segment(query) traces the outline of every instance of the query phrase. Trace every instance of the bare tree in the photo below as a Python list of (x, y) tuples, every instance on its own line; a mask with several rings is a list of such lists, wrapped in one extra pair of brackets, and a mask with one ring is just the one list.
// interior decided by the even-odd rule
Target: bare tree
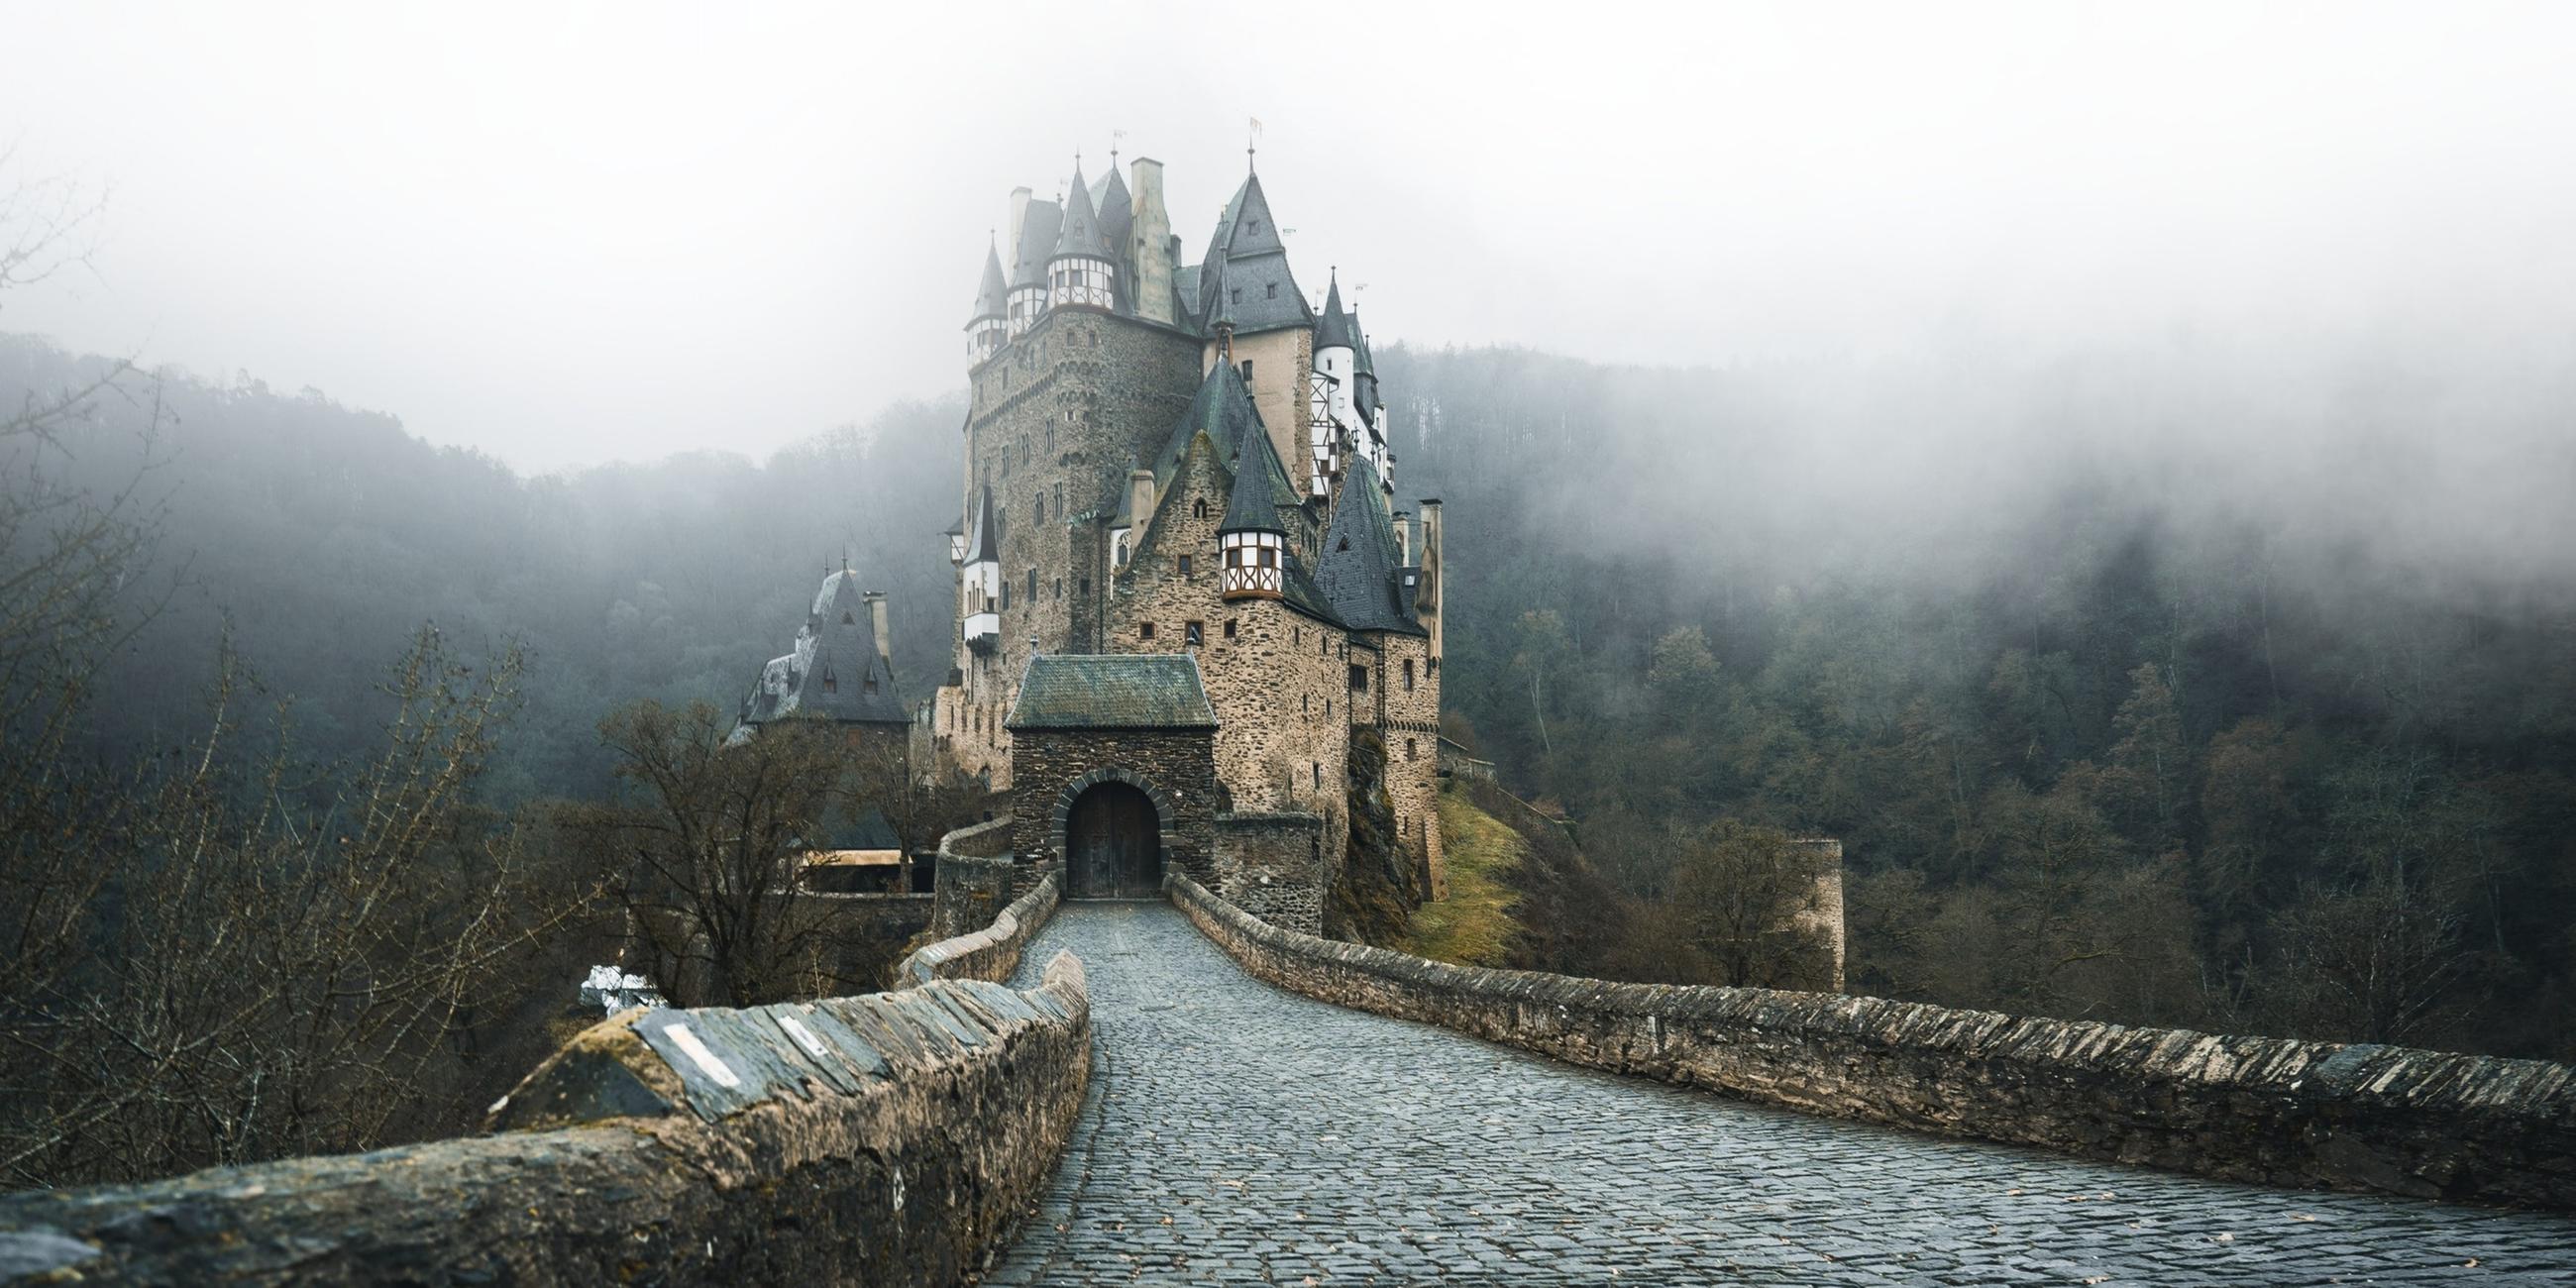
[(1788, 981), (1794, 967), (1789, 950), (1795, 918), (1816, 909), (1819, 897), (1813, 864), (1784, 833), (1727, 819), (1687, 838), (1674, 863), (1673, 902), (1687, 921), (1693, 946), (1706, 955), (1719, 982), (1733, 986), (1773, 986)]
[(765, 725), (756, 736), (727, 746), (728, 720), (703, 701), (677, 711), (647, 700), (616, 711), (599, 725), (602, 741), (616, 757), (625, 794), (613, 803), (573, 807), (571, 816), (629, 915), (630, 933), (643, 967), (676, 1003), (756, 1005), (810, 991), (831, 948), (834, 904), (802, 891), (799, 866), (821, 832), (852, 807), (855, 765), (836, 728), (823, 720), (788, 719)]

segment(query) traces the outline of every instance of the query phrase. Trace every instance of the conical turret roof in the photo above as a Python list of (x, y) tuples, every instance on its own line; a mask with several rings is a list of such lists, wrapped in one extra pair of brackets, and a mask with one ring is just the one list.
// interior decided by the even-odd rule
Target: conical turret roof
[(1338, 293), (1337, 272), (1332, 278), (1324, 308), (1318, 322), (1314, 346), (1317, 351), (1332, 347), (1354, 348), (1353, 335), (1356, 329), (1344, 307)]
[(1078, 161), (1052, 256), (1058, 258), (1070, 256), (1104, 257), (1107, 253), (1101, 237), (1097, 213)]
[(1103, 244), (1113, 259), (1126, 255), (1133, 224), (1132, 195), (1113, 163), (1104, 190), (1097, 200), (1097, 220)]
[(1286, 471), (1275, 465), (1276, 455), (1266, 435), (1256, 424), (1251, 432), (1238, 438), (1238, 451), (1232, 464), (1234, 476), (1227, 507), (1219, 532), (1267, 532), (1287, 535), (1278, 515), (1276, 477)]
[(990, 485), (986, 484), (979, 491), (974, 513), (966, 528), (970, 539), (962, 561), (968, 564), (999, 561), (999, 549), (994, 519)]
[(1005, 315), (1007, 286), (996, 246), (988, 245), (988, 253), (975, 303), (972, 320), (1001, 317)]

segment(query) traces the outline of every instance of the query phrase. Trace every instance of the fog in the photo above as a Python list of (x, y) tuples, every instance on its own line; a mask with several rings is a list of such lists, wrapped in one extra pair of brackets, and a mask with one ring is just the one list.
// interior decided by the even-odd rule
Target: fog
[[(2576, 318), (2576, 79), (2563, 74), (2576, 23), (2564, 6), (1832, 7), (1476, 12), (1146, 6), (881, 12), (840, 5), (719, 15), (703, 6), (107, 6), (16, 2), (0, 18), (17, 50), (0, 101), (19, 176), (59, 176), (112, 194), (91, 267), (7, 296), (0, 327), (226, 379), (237, 372), (397, 415), (411, 432), (538, 472), (713, 446), (755, 456), (901, 399), (954, 392), (975, 274), (1010, 187), (1059, 188), (1079, 153), (1095, 175), (1113, 147), (1166, 162), (1175, 229), (1194, 250), (1243, 171), (1250, 119), (1263, 122), (1257, 159), (1309, 291), (1339, 264), (1381, 344), (1516, 344), (1607, 363), (1826, 366), (1849, 414), (1814, 428), (1857, 463), (1959, 459), (2038, 410), (2005, 374), (2116, 360), (2130, 397), (2087, 389), (2088, 421), (2049, 426), (2129, 454), (2160, 436), (2249, 447), (2284, 479), (2325, 458), (2404, 454), (2403, 477), (2447, 485), (2409, 527), (2446, 531), (2462, 519), (2447, 484), (2506, 487), (2517, 514), (2564, 504), (2570, 482), (2523, 455), (2566, 439)], [(1868, 384), (1889, 368), (1954, 376)]]

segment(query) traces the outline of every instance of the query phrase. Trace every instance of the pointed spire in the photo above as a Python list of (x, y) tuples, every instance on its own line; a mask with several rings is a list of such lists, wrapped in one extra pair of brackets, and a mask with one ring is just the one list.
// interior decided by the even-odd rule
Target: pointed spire
[(1004, 317), (1006, 310), (1007, 285), (998, 255), (997, 240), (988, 240), (988, 253), (975, 303), (974, 320)]
[(1318, 321), (1314, 348), (1319, 351), (1329, 348), (1354, 348), (1353, 337), (1354, 326), (1349, 315), (1344, 308), (1338, 292), (1337, 266), (1333, 273), (1326, 302)]
[[(1267, 532), (1285, 535), (1286, 530), (1279, 520), (1269, 465), (1260, 452), (1245, 450), (1240, 442), (1233, 465), (1234, 477), (1228, 505), (1219, 530), (1220, 534), (1234, 532)], [(1259, 439), (1263, 446), (1267, 445), (1266, 436), (1255, 433), (1246, 437)]]
[(1057, 258), (1073, 255), (1098, 257), (1105, 253), (1100, 235), (1097, 213), (1082, 172), (1077, 154), (1072, 186), (1066, 198), (1062, 223), (1053, 254)]

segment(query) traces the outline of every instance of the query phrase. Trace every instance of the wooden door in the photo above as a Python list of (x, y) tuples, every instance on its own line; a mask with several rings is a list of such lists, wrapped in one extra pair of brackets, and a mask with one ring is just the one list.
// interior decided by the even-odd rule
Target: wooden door
[(1140, 790), (1126, 783), (1110, 782), (1091, 787), (1075, 803), (1067, 824), (1069, 898), (1151, 898), (1160, 892), (1159, 820), (1151, 800)]

